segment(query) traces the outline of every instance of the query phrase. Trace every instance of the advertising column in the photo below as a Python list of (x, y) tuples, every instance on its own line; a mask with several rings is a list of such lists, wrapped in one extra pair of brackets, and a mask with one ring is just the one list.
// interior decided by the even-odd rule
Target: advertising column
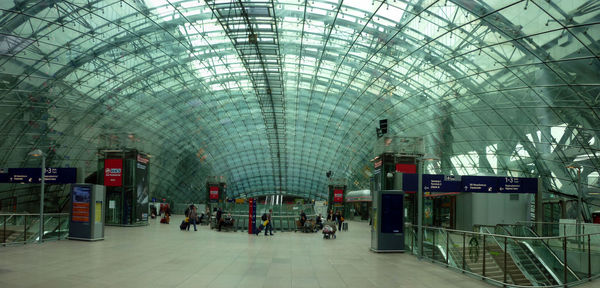
[(122, 186), (122, 177), (123, 159), (105, 159), (104, 172), (104, 186), (112, 186), (117, 187)]
[(248, 230), (248, 234), (254, 234), (256, 227), (256, 202), (254, 198), (249, 198), (249, 217)]
[(137, 157), (135, 173), (136, 187), (136, 218), (142, 221), (148, 221), (149, 189), (149, 159), (138, 153)]
[(217, 186), (210, 186), (209, 189), (209, 198), (211, 202), (218, 202), (219, 196), (219, 187)]

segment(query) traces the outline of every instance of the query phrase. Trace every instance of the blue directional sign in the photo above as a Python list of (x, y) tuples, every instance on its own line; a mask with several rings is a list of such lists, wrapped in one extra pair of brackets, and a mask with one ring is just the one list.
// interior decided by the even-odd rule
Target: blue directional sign
[(520, 178), (516, 177), (499, 177), (498, 180), (498, 192), (503, 193), (522, 193), (522, 187), (520, 182)]
[(520, 182), (522, 189), (523, 193), (529, 193), (536, 194), (538, 190), (538, 179), (536, 178), (520, 178)]
[(537, 193), (537, 178), (530, 178), (508, 177), (498, 177), (498, 192), (503, 193)]
[(451, 181), (455, 178), (453, 176), (449, 176), (433, 174), (423, 174), (423, 191), (428, 192), (457, 192), (462, 191), (460, 187), (461, 182), (457, 181)]
[(485, 193), (494, 193), (498, 192), (497, 186), (498, 178), (500, 177), (486, 176), (462, 176), (462, 191), (466, 192)]
[[(8, 183), (41, 183), (41, 168), (8, 168)], [(50, 184), (61, 184), (76, 183), (76, 168), (59, 168), (47, 167), (45, 173), (45, 183)]]
[[(423, 174), (423, 191), (434, 193), (463, 192), (486, 193), (537, 193), (538, 179), (534, 178), (506, 177), (486, 176), (461, 176), (461, 181), (456, 181), (453, 175)], [(403, 190), (412, 192), (417, 190), (418, 174), (405, 174), (403, 176)]]

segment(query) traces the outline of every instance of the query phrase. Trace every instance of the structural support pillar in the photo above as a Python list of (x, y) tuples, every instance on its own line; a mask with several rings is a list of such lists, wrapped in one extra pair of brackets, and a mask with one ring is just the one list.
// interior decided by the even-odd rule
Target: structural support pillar
[(422, 176), (424, 167), (422, 158), (418, 158), (417, 169), (418, 176), (417, 191), (417, 207), (418, 205), (417, 214), (417, 221), (418, 231), (417, 240), (418, 246), (417, 255), (419, 259), (423, 257), (422, 253), (423, 249), (423, 191)]
[(543, 224), (544, 220), (543, 193), (543, 188), (542, 190), (543, 185), (541, 177), (538, 180), (537, 191), (535, 195), (535, 229), (537, 234), (540, 235), (544, 236), (543, 233)]
[(43, 240), (44, 224), (43, 217), (44, 219), (44, 214), (45, 186), (45, 169), (46, 171), (45, 164), (45, 155), (42, 155), (42, 161), (41, 182), (41, 193), (40, 204), (39, 235), (39, 241), (41, 244)]

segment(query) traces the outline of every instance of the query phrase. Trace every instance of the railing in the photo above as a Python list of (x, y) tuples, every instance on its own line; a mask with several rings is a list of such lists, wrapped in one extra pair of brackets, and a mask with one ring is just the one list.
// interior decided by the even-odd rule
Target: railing
[[(564, 265), (564, 264), (560, 258), (549, 244), (551, 243), (540, 239), (533, 240), (521, 241), (519, 244), (536, 256), (540, 262), (549, 272), (557, 282), (561, 283), (559, 275), (566, 272), (562, 269), (566, 269), (570, 282), (581, 280), (578, 274), (569, 267)], [(498, 225), (510, 235), (522, 237), (539, 237), (536, 233), (527, 226), (517, 225)], [(571, 240), (583, 240), (578, 238), (573, 236)], [(558, 249), (560, 249), (561, 243), (557, 243)], [(578, 246), (582, 246), (582, 243), (578, 242)], [(591, 242), (596, 242), (590, 238)], [(501, 235), (505, 233), (497, 233)], [(579, 250), (582, 247), (578, 247)]]
[[(13, 214), (0, 214), (0, 240), (3, 246), (10, 244), (23, 244), (35, 242), (39, 241), (39, 214), (15, 213)], [(43, 239), (44, 241), (65, 239), (68, 235), (69, 225), (69, 213), (45, 213), (43, 220), (43, 228), (44, 234)]]
[[(285, 231), (296, 231), (297, 229), (296, 220), (299, 220), (299, 215), (272, 215), (271, 218), (273, 230), (282, 232)], [(232, 227), (234, 231), (248, 231), (249, 218), (248, 214), (234, 214), (228, 215), (224, 212), (222, 217), (231, 216), (233, 220), (233, 227)], [(262, 221), (261, 218), (261, 214), (257, 213), (256, 218), (256, 226), (258, 227)], [(306, 215), (308, 220), (315, 219), (317, 215)], [(215, 223), (215, 217), (214, 212), (211, 216), (211, 223)]]
[[(600, 241), (593, 240), (600, 238), (600, 233), (593, 233), (577, 235), (546, 237), (523, 237), (497, 234), (455, 230), (433, 227), (423, 227), (423, 237), (426, 250), (418, 246), (416, 239), (416, 226), (406, 224), (405, 249), (416, 255), (420, 248), (424, 257), (432, 261), (502, 286), (521, 287), (565, 287), (583, 283), (591, 280), (600, 277)], [(523, 249), (523, 243), (532, 245), (536, 241), (543, 241), (547, 243), (560, 243), (559, 259), (563, 266), (553, 270), (560, 280), (558, 284), (554, 281), (533, 280), (535, 271), (541, 274), (540, 268), (519, 266), (518, 259), (514, 259), (515, 253), (523, 253), (525, 258), (532, 255), (525, 255), (524, 251), (519, 252), (518, 248)], [(516, 265), (528, 278), (517, 281), (519, 276), (509, 269), (509, 265)], [(572, 276), (571, 271), (577, 275), (578, 279)], [(430, 251), (428, 247), (438, 247)], [(535, 249), (531, 253), (538, 253)], [(558, 265), (556, 261), (553, 265)]]
[[(542, 286), (561, 285), (563, 282), (554, 270), (549, 267), (534, 250), (528, 249), (530, 248), (525, 241), (516, 241), (510, 238), (505, 246), (504, 251), (509, 254), (514, 261), (516, 265), (531, 283), (535, 286)], [(522, 235), (513, 235), (507, 230), (505, 226), (499, 225), (494, 228), (494, 233), (488, 233), (491, 234), (514, 236), (524, 236)], [(538, 236), (529, 235), (536, 238)]]

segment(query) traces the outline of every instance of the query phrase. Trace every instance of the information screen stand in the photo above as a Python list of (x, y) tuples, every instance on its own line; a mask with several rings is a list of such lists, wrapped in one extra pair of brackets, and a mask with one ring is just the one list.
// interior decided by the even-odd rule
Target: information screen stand
[(71, 211), (70, 216), (69, 239), (91, 241), (104, 240), (105, 187), (101, 185), (85, 184), (73, 184), (71, 187)]
[(382, 191), (375, 191), (373, 197), (373, 224), (371, 230), (371, 250), (375, 252), (404, 252), (404, 211), (403, 206), (404, 192), (395, 190), (386, 190)]

